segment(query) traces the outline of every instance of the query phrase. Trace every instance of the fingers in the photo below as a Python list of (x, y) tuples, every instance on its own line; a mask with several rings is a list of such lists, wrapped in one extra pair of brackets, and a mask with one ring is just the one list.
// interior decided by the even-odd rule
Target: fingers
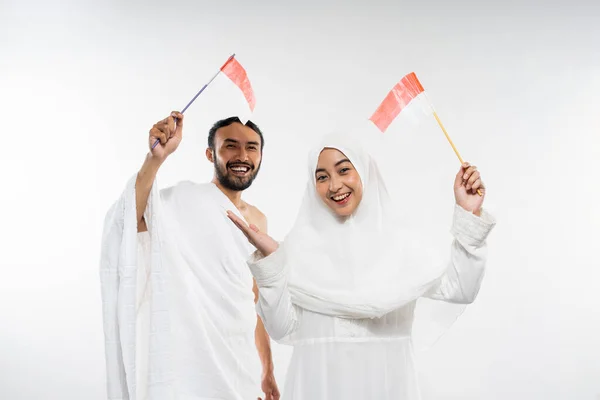
[(161, 144), (165, 144), (170, 138), (177, 135), (181, 137), (182, 133), (183, 125), (183, 114), (173, 111), (170, 116), (158, 122), (154, 125), (150, 131), (150, 135), (154, 138), (160, 140)]
[(465, 174), (464, 176), (468, 176), (469, 177), (465, 179), (465, 185), (467, 190), (470, 190), (473, 186), (474, 183), (479, 179), (480, 179), (480, 175), (479, 171), (474, 170), (470, 175)]
[(479, 190), (483, 196), (483, 192), (484, 194), (486, 189), (482, 180), (481, 179), (477, 179), (473, 184), (472, 186), (472, 190), (473, 194), (477, 193)]
[(170, 118), (173, 118), (173, 121), (175, 125), (175, 129), (173, 131), (173, 136), (178, 136), (181, 140), (181, 138), (183, 134), (183, 114), (177, 111), (172, 111), (171, 114)]
[[(485, 186), (482, 181), (480, 172), (478, 171), (476, 166), (472, 166), (469, 162), (465, 162), (461, 167), (459, 174), (462, 174), (461, 179), (460, 185), (465, 187), (466, 190), (474, 194), (479, 192), (482, 196), (485, 191)], [(455, 180), (455, 184), (457, 183)], [(458, 174), (457, 177), (458, 180)]]
[(481, 175), (476, 166), (472, 165), (468, 162), (464, 162), (456, 175), (454, 185), (455, 189), (463, 187), (468, 191), (474, 194), (479, 190), (480, 192), (485, 190), (485, 187), (481, 179)]
[(167, 138), (169, 139), (175, 135), (176, 129), (176, 121), (175, 119), (172, 115), (157, 123), (156, 126), (159, 130), (166, 134)]
[(249, 233), (249, 229), (250, 229), (247, 224), (236, 215), (232, 212), (228, 210), (227, 215), (230, 219), (242, 232), (249, 240), (250, 238)]
[(241, 220), (236, 214), (229, 210), (227, 210), (227, 214), (234, 222), (238, 223), (242, 222)]
[(168, 137), (170, 139), (175, 133), (176, 124), (174, 118), (170, 116), (166, 118), (166, 123), (164, 126), (164, 130)]
[(163, 145), (167, 142), (168, 138), (167, 133), (160, 129), (159, 124), (155, 124), (153, 127), (149, 132), (151, 137), (155, 139), (159, 139), (161, 143)]
[(259, 232), (259, 228), (255, 225), (254, 224), (250, 224), (249, 227), (252, 230), (257, 233)]
[(241, 219), (232, 212), (228, 210), (227, 212), (227, 216), (231, 219), (234, 224), (243, 231), (245, 231), (247, 228), (246, 224), (241, 221)]
[(463, 185), (464, 181), (463, 177), (465, 173), (465, 171), (469, 168), (470, 164), (468, 162), (464, 162), (461, 166), (455, 177), (455, 180), (454, 184), (455, 188), (457, 188)]
[(456, 176), (455, 183), (455, 187), (461, 186), (465, 186), (466, 189), (469, 190), (472, 188), (474, 183), (480, 178), (480, 174), (477, 170), (477, 166), (472, 166), (470, 163), (466, 162), (462, 164), (460, 169)]
[(476, 172), (477, 168), (478, 167), (474, 166), (468, 165), (467, 167), (463, 167), (463, 171), (464, 170), (462, 178), (465, 183), (469, 180), (472, 175)]
[[(160, 140), (161, 144), (165, 144), (172, 135), (170, 130), (169, 123), (171, 123), (174, 132), (174, 123), (170, 117), (168, 117), (158, 122), (151, 128), (150, 133), (152, 137)], [(171, 121), (168, 120), (171, 119)]]
[(174, 111), (173, 111), (170, 116), (175, 119), (176, 127), (174, 133), (175, 136), (180, 136), (182, 135), (183, 125), (184, 116), (180, 112)]
[(467, 188), (467, 190), (472, 189), (474, 192), (482, 186), (482, 182), (481, 179), (477, 178), (479, 179), (475, 180), (471, 185), (470, 183), (470, 187)]

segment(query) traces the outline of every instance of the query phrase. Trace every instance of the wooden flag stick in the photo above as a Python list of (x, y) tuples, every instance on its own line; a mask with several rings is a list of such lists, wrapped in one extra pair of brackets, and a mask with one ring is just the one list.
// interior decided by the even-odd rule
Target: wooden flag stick
[[(433, 111), (433, 114), (436, 120), (446, 137), (458, 158), (462, 166), (463, 163), (464, 165), (464, 162), (458, 151), (455, 146), (448, 134), (445, 128), (440, 119), (435, 111)], [(478, 188), (477, 193), (481, 196), (483, 195), (480, 189), (479, 190)]]

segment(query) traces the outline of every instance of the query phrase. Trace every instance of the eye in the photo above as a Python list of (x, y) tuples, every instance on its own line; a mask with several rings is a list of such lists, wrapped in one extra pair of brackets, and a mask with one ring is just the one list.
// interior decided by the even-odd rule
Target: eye
[(231, 144), (229, 144), (225, 147), (230, 149), (232, 148), (235, 148), (235, 145)]
[(338, 172), (341, 174), (343, 174), (351, 170), (349, 169), (351, 168), (345, 167), (343, 168)]
[(257, 147), (255, 146), (249, 146), (248, 149), (254, 151), (258, 150), (257, 149)]
[(316, 179), (319, 183), (319, 181), (324, 181), (327, 177), (324, 175), (320, 175), (316, 177)]

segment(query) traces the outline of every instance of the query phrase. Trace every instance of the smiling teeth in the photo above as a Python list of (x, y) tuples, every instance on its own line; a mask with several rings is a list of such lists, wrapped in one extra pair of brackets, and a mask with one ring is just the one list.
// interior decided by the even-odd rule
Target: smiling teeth
[(246, 167), (232, 167), (231, 169), (236, 172), (246, 172), (250, 169)]
[(336, 196), (335, 196), (332, 198), (336, 201), (340, 201), (346, 198), (351, 194), (349, 193), (347, 193), (342, 195)]

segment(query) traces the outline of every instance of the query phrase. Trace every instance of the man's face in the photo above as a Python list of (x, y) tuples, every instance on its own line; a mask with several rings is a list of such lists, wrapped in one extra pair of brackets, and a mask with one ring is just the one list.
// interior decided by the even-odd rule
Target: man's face
[(250, 187), (260, 168), (261, 162), (261, 147), (260, 136), (255, 131), (248, 127), (239, 123), (232, 123), (234, 124), (218, 129), (215, 135), (214, 146), (214, 150), (212, 160), (214, 164), (216, 176), (222, 186), (228, 189), (236, 191), (242, 191)]

